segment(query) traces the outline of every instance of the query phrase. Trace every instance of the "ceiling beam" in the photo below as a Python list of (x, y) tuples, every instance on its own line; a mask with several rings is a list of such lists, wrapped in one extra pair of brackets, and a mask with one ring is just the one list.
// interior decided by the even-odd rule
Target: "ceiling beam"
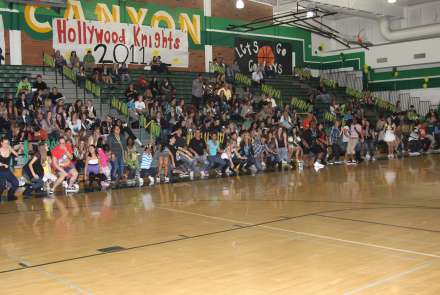
[(293, 2), (286, 4), (281, 5), (274, 7), (274, 13), (280, 13), (284, 11), (289, 11), (293, 10), (297, 3), (300, 2), (302, 6), (313, 7), (317, 5), (325, 9), (328, 8), (335, 10), (337, 9), (341, 14), (346, 10), (351, 10), (379, 16), (386, 16), (396, 18), (405, 18), (404, 7), (398, 5), (394, 3), (388, 3), (387, 1), (379, 0), (369, 0), (363, 1), (357, 0), (314, 0), (312, 1), (306, 0), (303, 1)]

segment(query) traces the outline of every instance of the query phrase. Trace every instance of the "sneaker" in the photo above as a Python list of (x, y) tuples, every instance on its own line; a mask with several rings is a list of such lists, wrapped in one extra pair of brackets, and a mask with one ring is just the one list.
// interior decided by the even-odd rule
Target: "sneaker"
[(109, 187), (109, 183), (108, 183), (105, 181), (101, 182), (101, 184), (102, 188), (106, 188)]
[(249, 168), (253, 171), (257, 171), (258, 169), (253, 165)]
[(337, 165), (343, 164), (343, 162), (341, 161), (335, 161), (334, 164)]
[(376, 161), (376, 158), (375, 157), (371, 157), (371, 161)]
[(218, 175), (222, 175), (222, 172), (218, 170), (215, 169), (215, 171)]
[[(139, 178), (138, 183), (139, 181), (139, 185), (143, 185), (144, 181), (143, 178)], [(154, 181), (154, 178), (153, 179)]]
[(422, 154), (418, 152), (413, 153), (417, 156), (420, 156)]
[(65, 179), (62, 183), (62, 186), (67, 189), (68, 185), (67, 181)]
[(204, 171), (200, 171), (200, 173), (201, 177), (205, 177), (205, 172)]
[(431, 151), (429, 150), (424, 153), (428, 154), (431, 154)]
[[(262, 166), (266, 166), (266, 163), (265, 162), (261, 162), (261, 164)], [(440, 150), (439, 149), (439, 151), (440, 151)]]
[(282, 163), (282, 165), (286, 165), (287, 163), (283, 158)]
[(415, 156), (415, 153), (410, 152), (409, 155), (410, 156)]
[(349, 161), (343, 161), (344, 164), (349, 164), (351, 162)]
[(366, 155), (365, 157), (365, 161), (369, 161), (371, 159), (370, 155)]
[(69, 192), (67, 193), (72, 192), (74, 193), (77, 192), (76, 188), (72, 186), (73, 187), (67, 188), (66, 192)]
[(159, 183), (160, 183), (160, 177), (158, 175), (156, 178), (156, 182)]
[(169, 183), (169, 177), (165, 176), (165, 183)]
[(194, 172), (192, 171), (191, 170), (189, 175), (192, 179), (194, 176)]
[(232, 171), (228, 168), (227, 168), (225, 172), (227, 173), (225, 174), (231, 174), (234, 172)]
[(349, 163), (353, 164), (357, 164), (359, 163), (355, 160), (353, 160)]
[(325, 166), (318, 162), (315, 162), (314, 165), (315, 168), (324, 168)]
[(328, 163), (326, 164), (330, 166), (334, 164), (333, 162), (326, 162)]
[(149, 177), (150, 183), (154, 183), (154, 177), (150, 176)]

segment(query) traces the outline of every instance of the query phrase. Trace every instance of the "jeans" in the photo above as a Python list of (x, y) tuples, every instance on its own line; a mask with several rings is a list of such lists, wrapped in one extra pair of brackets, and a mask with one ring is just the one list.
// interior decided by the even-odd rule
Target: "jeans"
[(231, 68), (226, 68), (226, 76), (235, 76), (234, 70)]
[(207, 167), (211, 164), (210, 163), (206, 157), (206, 159), (202, 156), (200, 156), (195, 158), (196, 162), (196, 164), (197, 166), (197, 162), (202, 163), (202, 166), (200, 167), (199, 168), (200, 173), (202, 171), (208, 171)]
[(60, 136), (60, 134), (58, 130), (56, 130), (52, 131), (53, 132), (47, 134), (49, 140), (51, 140), (58, 139)]
[(31, 180), (32, 181), (36, 183), (33, 186), (32, 184), (32, 188), (37, 189), (43, 186), (44, 184), (44, 183), (43, 179), (44, 175), (39, 175), (38, 177), (40, 178), (36, 179), (34, 177), (30, 178), (23, 170), (22, 175), (22, 176), (26, 178)]
[(265, 72), (267, 77), (276, 77), (276, 76), (273, 70), (266, 70)]
[(127, 179), (133, 179), (135, 178), (137, 169), (135, 168), (130, 167), (132, 166), (125, 166), (126, 168), (129, 172)]
[(219, 164), (217, 168), (218, 171), (221, 171), (224, 166), (226, 165), (225, 161), (218, 156), (207, 156), (209, 164), (205, 170), (205, 171), (209, 171), (210, 169), (214, 167), (215, 163)]
[(423, 148), (424, 145), (423, 151), (425, 152), (428, 151), (429, 148), (431, 144), (431, 140), (428, 139), (428, 138), (424, 138), (426, 139), (420, 140), (420, 142)]
[(248, 162), (249, 167), (255, 165), (256, 161), (255, 159), (257, 159), (251, 155), (246, 155), (246, 157), (249, 163)]
[[(234, 157), (233, 159), (232, 157), (232, 162), (234, 165), (234, 167), (241, 164), (246, 160), (244, 160)], [(227, 167), (230, 167), (231, 165), (231, 161), (230, 163), (229, 159), (224, 159), (224, 163), (225, 162)]]
[(361, 140), (359, 140), (357, 145), (356, 146), (355, 151), (358, 152), (361, 150), (362, 144)]
[(122, 176), (124, 172), (124, 168), (125, 164), (124, 163), (124, 156), (115, 156), (115, 160), (112, 164), (111, 177), (111, 181), (115, 181), (115, 176), (117, 171), (119, 171), (118, 174), (118, 180), (120, 181), (122, 180)]
[(327, 94), (321, 94), (317, 96), (316, 99), (317, 100), (322, 100), (322, 101), (327, 103), (331, 101), (329, 100), (331, 100), (329, 95)]
[(335, 157), (335, 161), (339, 161), (339, 158), (342, 152), (342, 148), (337, 144), (333, 143), (331, 146), (332, 150), (332, 152), (329, 157), (328, 160), (329, 162), (332, 161), (333, 157)]
[(150, 175), (153, 177), (155, 177), (158, 173), (159, 172), (158, 168), (152, 167), (151, 167), (147, 169), (141, 169), (140, 177), (142, 178)]
[(412, 140), (411, 142), (410, 140), (411, 146), (411, 151), (412, 153), (417, 152), (423, 147), (422, 143), (420, 141), (416, 140)]
[(199, 97), (192, 95), (192, 101), (193, 101), (196, 108), (198, 111), (200, 108), (200, 102), (202, 101), (202, 97)]
[(255, 87), (259, 87), (264, 84), (265, 84), (265, 80), (264, 79), (260, 79), (259, 82), (261, 83), (258, 83), (252, 80), (252, 85)]
[(273, 165), (277, 165), (275, 164), (281, 163), (281, 159), (279, 155), (277, 154), (269, 154), (269, 155), (266, 159), (266, 164)]
[(364, 140), (364, 158), (367, 154), (368, 150), (370, 150), (370, 157), (373, 157), (374, 155), (374, 144), (373, 140)]
[(18, 179), (15, 176), (8, 168), (6, 171), (0, 171), (0, 196), (3, 191), (6, 185), (6, 184), (5, 180), (9, 181), (12, 185), (8, 192), (8, 196), (13, 196), (15, 192), (19, 185)]
[(119, 78), (120, 82), (124, 83), (124, 80), (127, 80), (128, 84), (132, 82), (131, 81), (130, 76), (122, 75), (120, 75)]
[(195, 172), (197, 170), (195, 170), (197, 166), (197, 161), (190, 161), (187, 157), (183, 156), (182, 156), (180, 160), (185, 163), (189, 165), (191, 168), (191, 172)]
[(291, 161), (289, 157), (288, 158), (288, 153), (284, 147), (283, 148), (279, 148), (278, 155), (280, 158), (285, 160), (286, 162), (290, 163)]

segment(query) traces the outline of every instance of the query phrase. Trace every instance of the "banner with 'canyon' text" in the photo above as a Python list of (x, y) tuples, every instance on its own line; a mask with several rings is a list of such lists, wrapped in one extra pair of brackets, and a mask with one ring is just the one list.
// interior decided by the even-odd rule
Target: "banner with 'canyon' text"
[(71, 19), (58, 19), (54, 18), (52, 26), (53, 30), (53, 48), (60, 51), (63, 56), (68, 60), (71, 51), (75, 51), (81, 60), (88, 50), (92, 51), (97, 63), (121, 63), (145, 65), (150, 63), (154, 56), (161, 56), (161, 61), (175, 67), (188, 67), (188, 41), (187, 32), (179, 30), (121, 23), (117, 23)]

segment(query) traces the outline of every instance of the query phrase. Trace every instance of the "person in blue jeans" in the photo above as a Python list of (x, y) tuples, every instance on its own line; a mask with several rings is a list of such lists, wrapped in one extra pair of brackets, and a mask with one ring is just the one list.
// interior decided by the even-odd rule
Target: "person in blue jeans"
[(195, 137), (190, 140), (188, 148), (190, 152), (194, 155), (196, 166), (198, 162), (202, 164), (202, 165), (199, 169), (200, 173), (202, 177), (208, 176), (209, 174), (208, 170), (209, 162), (206, 155), (207, 147), (205, 142), (201, 137), (201, 131), (200, 129), (196, 129), (195, 133)]
[(119, 125), (114, 125), (110, 134), (107, 139), (107, 144), (109, 145), (112, 152), (112, 159), (111, 182), (114, 184), (116, 180), (115, 179), (116, 172), (118, 172), (118, 179), (120, 183), (122, 180), (122, 176), (125, 170), (124, 157), (126, 157), (128, 152), (126, 142), (126, 138), (121, 132)]
[(5, 180), (9, 181), (13, 186), (8, 190), (7, 196), (9, 201), (17, 200), (17, 198), (14, 194), (19, 185), (18, 179), (15, 176), (10, 169), (11, 160), (12, 160), (11, 153), (18, 158), (18, 154), (9, 144), (9, 140), (5, 137), (1, 137), (0, 158), (0, 194), (2, 193), (6, 185)]
[(238, 151), (237, 146), (237, 140), (233, 138), (231, 138), (228, 143), (224, 151), (221, 156), (221, 157), (225, 162), (227, 167), (226, 170), (226, 174), (230, 174), (236, 171), (235, 166), (240, 166), (247, 162), (247, 158), (241, 156)]
[(295, 169), (296, 167), (288, 156), (287, 146), (288, 148), (287, 141), (287, 131), (281, 126), (279, 126), (276, 132), (275, 137), (275, 141), (278, 155), (282, 161), (283, 159), (284, 161), (292, 166), (292, 169)]
[(153, 160), (154, 152), (155, 149), (153, 143), (150, 143), (145, 149), (143, 154), (142, 157), (142, 161), (140, 165), (141, 172), (140, 173), (140, 177), (143, 178), (147, 176), (149, 177), (151, 186), (153, 183), (154, 185), (154, 177), (158, 175), (159, 171), (157, 167), (151, 167), (151, 164)]
[(217, 140), (217, 133), (212, 132), (210, 135), (211, 139), (207, 142), (206, 147), (207, 152), (208, 156), (207, 156), (209, 163), (208, 168), (207, 166), (206, 171), (209, 171), (217, 162), (218, 166), (216, 170), (215, 168), (215, 172), (220, 175), (222, 175), (222, 169), (226, 164), (224, 160), (216, 154), (224, 152), (220, 149), (220, 144)]
[[(256, 163), (254, 155), (254, 151), (250, 135), (247, 131), (244, 134), (244, 139), (241, 141), (240, 146), (240, 151), (242, 156), (246, 158), (247, 158), (248, 162), (242, 166), (239, 167), (239, 170), (247, 170), (246, 167), (250, 167), (250, 169), (254, 171), (258, 169), (255, 167), (255, 163)], [(256, 131), (250, 131), (254, 133)]]
[(253, 149), (254, 151), (255, 166), (257, 170), (262, 170), (261, 157), (262, 154), (266, 153), (266, 167), (269, 168), (273, 168), (276, 164), (281, 164), (281, 160), (276, 152), (270, 149), (266, 143), (267, 139), (266, 135), (261, 135), (260, 137), (256, 136), (253, 137), (254, 141)]

